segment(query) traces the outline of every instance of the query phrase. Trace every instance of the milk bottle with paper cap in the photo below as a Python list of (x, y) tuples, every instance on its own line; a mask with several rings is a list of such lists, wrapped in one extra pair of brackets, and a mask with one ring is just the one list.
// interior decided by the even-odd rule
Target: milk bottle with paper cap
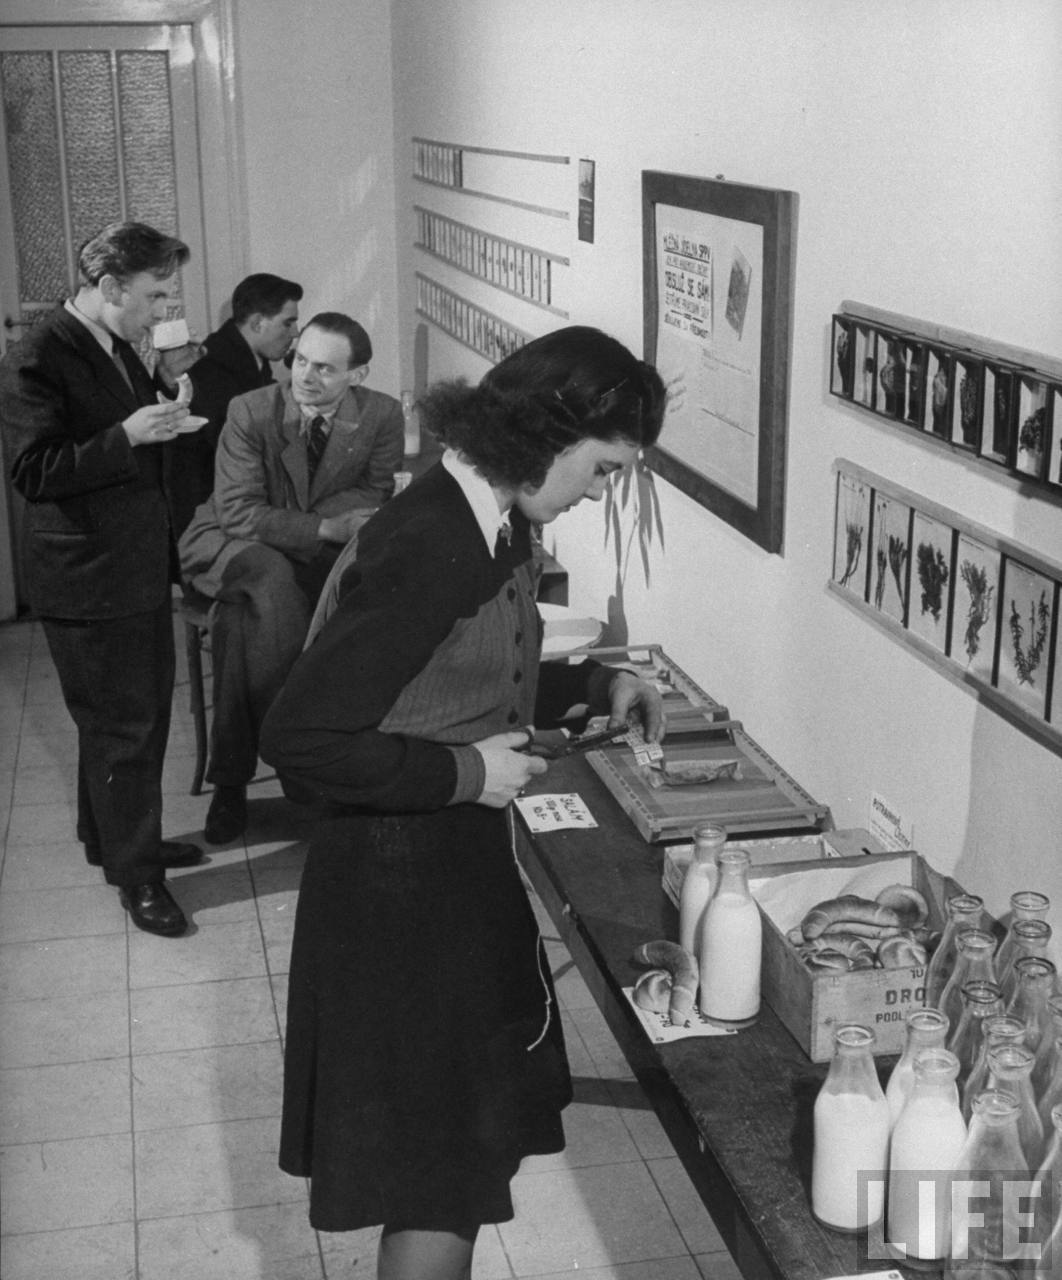
[(759, 1015), (762, 954), (762, 923), (758, 907), (749, 890), (748, 875), (750, 856), (745, 849), (724, 849), (718, 856), (719, 880), (703, 918), (699, 969), (700, 975), (698, 1006), (703, 1016), (713, 1022), (730, 1027), (740, 1028), (751, 1024)]
[(681, 946), (699, 960), (704, 916), (718, 880), (717, 855), (726, 846), (727, 834), (724, 828), (712, 825), (702, 825), (694, 828), (691, 860), (681, 886), (679, 908), (679, 941)]
[(937, 1263), (948, 1255), (951, 1237), (950, 1198), (950, 1175), (967, 1138), (967, 1127), (960, 1110), (956, 1080), (959, 1068), (958, 1059), (946, 1049), (938, 1047), (920, 1050), (913, 1059), (914, 1081), (912, 1091), (893, 1129), (890, 1147), (886, 1241), (900, 1258)]
[(870, 1028), (856, 1024), (839, 1025), (834, 1034), (834, 1056), (814, 1106), (814, 1136), (811, 1207), (816, 1218), (826, 1226), (845, 1232), (860, 1232), (880, 1220), (883, 1212), (890, 1124), (888, 1104), (877, 1076), (872, 1050), (876, 1037)]

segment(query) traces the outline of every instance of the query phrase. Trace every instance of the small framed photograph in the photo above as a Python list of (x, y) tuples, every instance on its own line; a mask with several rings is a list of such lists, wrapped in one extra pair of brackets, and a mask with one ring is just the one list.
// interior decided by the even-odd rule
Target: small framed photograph
[(833, 581), (865, 601), (867, 591), (869, 558), (868, 553), (871, 493), (870, 486), (854, 477), (839, 473), (838, 480), (833, 571)]
[(830, 393), (850, 401), (854, 393), (854, 362), (855, 356), (854, 323), (838, 315), (834, 315), (832, 327), (830, 377)]
[(1018, 380), (1016, 427), (1016, 446), (1014, 460), (1015, 469), (1019, 472), (1039, 479), (1043, 476), (1048, 437), (1049, 384), (1034, 377), (1020, 376)]
[(915, 510), (913, 517), (912, 528), (913, 568), (908, 626), (909, 631), (927, 642), (942, 653), (946, 653), (949, 607), (953, 591), (953, 546), (955, 535), (951, 527)]
[(1019, 372), (1015, 367), (986, 360), (984, 367), (980, 455), (1008, 466), (1014, 453), (1017, 406), (1017, 383)]
[(876, 355), (877, 383), (874, 407), (879, 414), (894, 419), (904, 419), (906, 411), (907, 373), (905, 359), (907, 354), (899, 334), (885, 330), (878, 330), (876, 338)]
[(1047, 430), (1050, 443), (1046, 478), (1051, 485), (1062, 486), (1062, 386), (1053, 383), (1049, 388), (1048, 401)]
[(882, 493), (875, 493), (871, 542), (872, 562), (870, 566), (871, 580), (870, 604), (902, 626), (906, 626), (910, 585), (910, 552), (912, 511), (910, 507)]
[(999, 552), (967, 534), (959, 533), (956, 546), (953, 602), (949, 635), (948, 654), (952, 660), (989, 685), (992, 680), (997, 623), (1001, 556)]
[(906, 371), (906, 407), (902, 417), (906, 423), (919, 429), (923, 429), (927, 350), (924, 343), (915, 337), (902, 338), (903, 358)]
[(857, 324), (854, 328), (855, 345), (853, 379), (853, 399), (858, 403), (868, 408), (874, 408), (876, 334), (873, 329), (865, 325)]
[[(1055, 642), (1049, 681), (1048, 696), (1049, 701), (1048, 718), (1051, 723), (1056, 726), (1062, 726), (1062, 625), (1057, 625), (1055, 629)], [(1060, 595), (1056, 610), (1062, 607), (1062, 595)]]
[(951, 438), (952, 443), (976, 450), (978, 446), (981, 420), (981, 400), (984, 376), (983, 363), (975, 357), (959, 354), (954, 359), (953, 374), (954, 385)]
[(924, 430), (945, 440), (951, 440), (951, 410), (953, 390), (953, 357), (948, 349), (930, 345), (927, 350), (926, 375), (923, 424)]
[(1057, 587), (1053, 580), (1008, 557), (1004, 557), (1001, 603), (1003, 613), (996, 687), (1017, 703), (1041, 717), (1046, 717), (1046, 694), (1051, 654), (1049, 648), (1056, 605)]

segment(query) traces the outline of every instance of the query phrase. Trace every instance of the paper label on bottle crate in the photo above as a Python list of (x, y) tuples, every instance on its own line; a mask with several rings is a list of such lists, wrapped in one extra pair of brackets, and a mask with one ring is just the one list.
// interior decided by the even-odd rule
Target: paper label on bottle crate
[(905, 832), (898, 808), (878, 793), (873, 793), (870, 800), (868, 826), (869, 830), (880, 842), (884, 850), (893, 851), (905, 851), (913, 848), (913, 827), (911, 833)]

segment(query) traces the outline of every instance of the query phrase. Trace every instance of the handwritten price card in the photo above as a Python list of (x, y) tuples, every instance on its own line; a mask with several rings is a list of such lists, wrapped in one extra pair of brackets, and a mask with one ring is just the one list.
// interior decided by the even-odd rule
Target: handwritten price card
[(573, 828), (594, 828), (598, 825), (580, 796), (575, 793), (559, 793), (516, 798), (515, 802), (531, 833), (535, 834)]

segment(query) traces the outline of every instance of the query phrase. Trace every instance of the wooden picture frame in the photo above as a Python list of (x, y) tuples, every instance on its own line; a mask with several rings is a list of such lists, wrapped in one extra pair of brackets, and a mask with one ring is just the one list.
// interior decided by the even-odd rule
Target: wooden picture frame
[(644, 357), (659, 368), (670, 393), (661, 442), (647, 452), (652, 470), (770, 553), (782, 553), (784, 537), (785, 473), (797, 207), (795, 192), (645, 170), (642, 175)]

